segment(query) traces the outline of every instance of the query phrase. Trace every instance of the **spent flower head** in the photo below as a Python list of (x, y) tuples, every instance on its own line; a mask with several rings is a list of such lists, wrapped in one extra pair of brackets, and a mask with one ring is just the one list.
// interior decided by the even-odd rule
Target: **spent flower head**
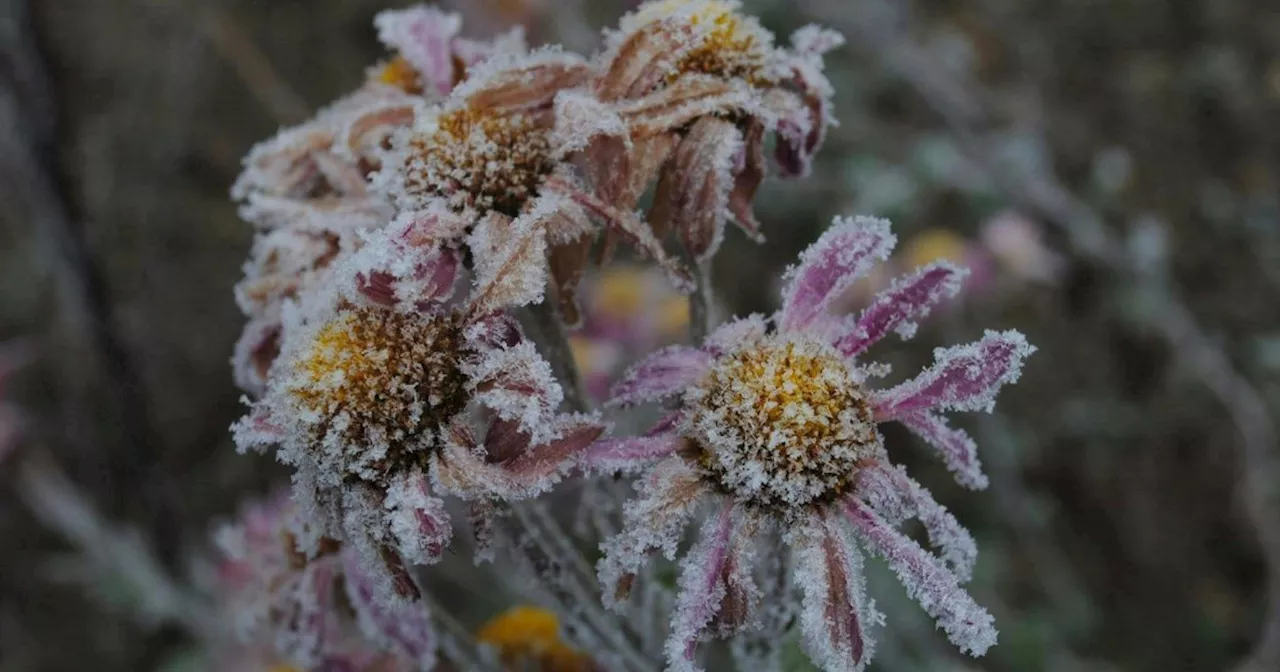
[[(964, 272), (944, 261), (928, 265), (895, 282), (855, 318), (830, 313), (835, 298), (890, 253), (895, 241), (884, 220), (838, 219), (787, 274), (781, 309), (769, 319), (753, 316), (723, 325), (699, 348), (676, 346), (661, 350), (632, 369), (612, 390), (615, 405), (670, 400), (671, 412), (645, 437), (600, 441), (584, 460), (602, 471), (641, 469), (638, 498), (626, 505), (624, 530), (606, 542), (598, 571), (609, 603), (625, 599), (649, 552), (660, 549), (673, 557), (684, 527), (704, 508), (711, 511), (692, 549), (685, 555), (666, 656), (674, 669), (694, 669), (696, 641), (710, 634), (725, 635), (753, 625), (762, 595), (751, 570), (757, 541), (765, 531), (780, 532), (791, 552), (795, 585), (803, 595), (800, 623), (811, 658), (826, 670), (862, 669), (873, 653), (869, 627), (880, 619), (864, 592), (860, 546), (887, 560), (908, 590), (961, 650), (980, 656), (996, 639), (992, 618), (960, 587), (970, 574), (977, 550), (968, 532), (917, 483), (891, 462), (877, 425), (899, 421), (935, 447), (964, 486), (985, 487), (972, 440), (945, 422), (941, 411), (990, 410), (998, 389), (1018, 378), (1024, 358), (1034, 350), (1018, 332), (989, 332), (975, 344), (935, 350), (935, 364), (916, 377), (883, 390), (871, 383), (888, 368), (861, 360), (867, 348), (893, 330), (907, 338), (934, 305), (956, 293)], [(940, 556), (931, 554), (896, 529), (904, 519), (919, 518)]]

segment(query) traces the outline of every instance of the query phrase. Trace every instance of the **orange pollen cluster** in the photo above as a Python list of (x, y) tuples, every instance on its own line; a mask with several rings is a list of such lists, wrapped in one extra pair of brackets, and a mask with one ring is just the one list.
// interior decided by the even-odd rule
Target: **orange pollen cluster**
[(410, 195), (443, 196), (455, 207), (473, 207), (483, 211), (494, 210), (514, 216), (535, 193), (542, 180), (554, 167), (548, 130), (538, 117), (524, 114), (498, 115), (468, 107), (442, 113), (436, 118), (434, 131), (417, 135), (409, 141), (410, 160), (407, 165), (405, 189)]
[(699, 448), (697, 461), (707, 474), (723, 488), (755, 503), (799, 505), (841, 494), (862, 460), (878, 458), (882, 449), (867, 396), (838, 354), (815, 347), (788, 342), (745, 349), (729, 356), (710, 372), (692, 397), (691, 437)]
[(459, 368), (463, 356), (461, 326), (454, 316), (423, 316), (376, 308), (348, 308), (320, 329), (309, 346), (296, 361), (287, 391), (309, 420), (316, 442), (336, 439), (348, 445), (385, 445), (386, 453), (374, 469), (385, 474), (409, 462), (416, 463), (427, 458), (419, 449), (420, 439), (434, 432), (466, 406), (465, 376)]

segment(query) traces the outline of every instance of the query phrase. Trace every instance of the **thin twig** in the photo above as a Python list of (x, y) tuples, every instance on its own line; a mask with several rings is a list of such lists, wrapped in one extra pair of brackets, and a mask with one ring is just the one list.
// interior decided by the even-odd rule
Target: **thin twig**
[(681, 263), (690, 269), (694, 277), (695, 286), (693, 292), (689, 297), (689, 329), (691, 341), (694, 346), (700, 346), (713, 327), (711, 311), (713, 300), (713, 292), (710, 267), (711, 260), (700, 261), (681, 246), (680, 255)]
[(1174, 350), (1177, 356), (1222, 403), (1240, 433), (1238, 491), (1244, 499), (1249, 518), (1256, 531), (1268, 570), (1269, 592), (1268, 616), (1256, 647), (1239, 668), (1239, 672), (1259, 672), (1280, 669), (1280, 506), (1276, 486), (1280, 463), (1276, 454), (1277, 430), (1263, 397), (1206, 333), (1189, 308), (1167, 288), (1140, 274), (1132, 264), (1121, 241), (1107, 228), (1102, 217), (1047, 170), (1028, 172), (1012, 170), (997, 158), (975, 129), (990, 127), (990, 120), (983, 117), (982, 106), (951, 73), (937, 66), (901, 22), (895, 22), (895, 13), (886, 3), (869, 0), (842, 6), (839, 12), (823, 12), (831, 5), (807, 0), (805, 5), (850, 35), (851, 43), (863, 45), (868, 52), (884, 58), (886, 64), (908, 82), (944, 120), (963, 152), (1013, 200), (1036, 211), (1062, 229), (1076, 254), (1150, 289), (1160, 301), (1151, 323)]

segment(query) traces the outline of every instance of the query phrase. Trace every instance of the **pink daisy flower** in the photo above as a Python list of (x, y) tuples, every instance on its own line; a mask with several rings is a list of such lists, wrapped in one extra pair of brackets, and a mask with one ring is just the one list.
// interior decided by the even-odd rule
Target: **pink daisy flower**
[[(872, 656), (873, 642), (867, 629), (881, 619), (865, 595), (861, 548), (886, 560), (906, 588), (962, 651), (981, 656), (997, 639), (992, 617), (963, 590), (977, 554), (972, 537), (926, 490), (891, 463), (877, 425), (899, 421), (936, 448), (963, 485), (985, 487), (972, 439), (946, 423), (941, 412), (991, 410), (997, 390), (1018, 378), (1024, 358), (1034, 350), (1018, 332), (989, 332), (975, 344), (935, 350), (935, 364), (911, 380), (881, 390), (870, 384), (888, 368), (863, 361), (865, 349), (894, 330), (906, 338), (938, 302), (955, 294), (964, 273), (945, 261), (928, 265), (893, 283), (857, 316), (836, 316), (827, 311), (835, 297), (887, 256), (896, 242), (887, 221), (868, 218), (840, 219), (808, 250), (786, 276), (781, 309), (769, 319), (753, 316), (723, 325), (699, 348), (678, 346), (661, 350), (630, 370), (612, 390), (612, 404), (670, 401), (670, 413), (645, 437), (600, 441), (590, 450), (585, 463), (606, 471), (642, 469), (638, 497), (626, 505), (624, 530), (605, 542), (598, 571), (609, 605), (619, 609), (652, 551), (675, 557), (683, 529), (702, 512), (708, 512), (695, 544), (684, 556), (666, 653), (673, 669), (696, 669), (697, 640), (712, 635), (725, 636), (757, 625), (762, 593), (753, 573), (759, 540), (766, 533), (779, 533), (789, 551), (794, 586), (803, 594), (799, 621), (811, 659), (826, 670), (861, 670)], [(939, 555), (931, 554), (896, 528), (906, 518), (919, 518)]]

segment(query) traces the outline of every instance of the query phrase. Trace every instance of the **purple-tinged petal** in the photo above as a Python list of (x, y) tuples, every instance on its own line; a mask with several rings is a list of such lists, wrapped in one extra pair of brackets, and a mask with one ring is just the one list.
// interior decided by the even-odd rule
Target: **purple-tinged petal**
[(883, 464), (859, 471), (856, 494), (890, 525), (897, 525), (910, 518), (918, 518), (927, 532), (931, 546), (939, 551), (943, 559), (962, 582), (970, 580), (977, 555), (977, 546), (972, 536), (945, 507), (938, 503), (926, 489), (909, 477), (901, 467)]
[(461, 367), (470, 381), (473, 400), (492, 410), (499, 418), (519, 422), (519, 430), (529, 435), (532, 441), (541, 441), (550, 437), (552, 416), (563, 399), (563, 390), (556, 381), (550, 366), (540, 355), (532, 342), (522, 341), (513, 346), (482, 351)]
[(545, 480), (558, 474), (577, 458), (603, 434), (606, 428), (594, 417), (582, 416), (570, 420), (561, 427), (558, 437), (543, 444), (531, 447), (526, 452), (503, 465), (514, 477), (522, 481), (532, 482)]
[(416, 601), (390, 601), (379, 595), (375, 581), (362, 569), (357, 554), (345, 553), (343, 560), (346, 595), (355, 613), (362, 632), (372, 640), (386, 647), (398, 657), (412, 662), (416, 669), (431, 669), (436, 663), (436, 636), (424, 604)]
[(821, 316), (831, 301), (878, 262), (885, 260), (896, 242), (887, 220), (864, 217), (847, 218), (837, 217), (829, 228), (817, 241), (801, 254), (799, 266), (790, 269), (787, 273), (779, 324), (781, 330), (792, 331), (803, 329)]
[(461, 17), (456, 14), (443, 12), (425, 5), (419, 5), (402, 10), (388, 10), (380, 13), (374, 18), (379, 40), (396, 51), (411, 64), (421, 77), (424, 89), (443, 96), (447, 96), (453, 87), (454, 70), (452, 42), (461, 29)]
[(846, 498), (841, 504), (844, 514), (862, 540), (894, 570), (910, 597), (921, 605), (947, 634), (951, 642), (964, 652), (977, 656), (983, 655), (989, 647), (995, 644), (997, 636), (993, 617), (960, 587), (958, 579), (940, 560), (923, 550), (917, 543), (891, 527), (866, 504), (856, 499)]
[(897, 420), (936, 449), (959, 484), (970, 489), (981, 490), (988, 486), (988, 480), (983, 472), (977, 453), (976, 443), (963, 430), (951, 427), (944, 417), (927, 411), (917, 411), (904, 414)]
[(638, 496), (624, 505), (624, 529), (601, 544), (603, 556), (597, 567), (604, 605), (616, 611), (629, 596), (635, 576), (647, 561), (651, 552), (661, 550), (668, 559), (674, 559), (683, 529), (710, 490), (704, 480), (679, 457), (671, 457), (653, 466), (637, 484)]
[(283, 589), (290, 592), (284, 596), (285, 602), (279, 605), (283, 610), (285, 627), (277, 630), (275, 644), (277, 651), (291, 661), (306, 666), (318, 661), (324, 654), (327, 647), (332, 645), (338, 629), (333, 597), (336, 569), (332, 563), (318, 562), (307, 566), (292, 584)]
[(607, 473), (630, 472), (637, 470), (652, 462), (669, 456), (681, 449), (687, 443), (684, 438), (674, 433), (666, 433), (654, 436), (615, 438), (598, 441), (583, 454), (582, 465), (591, 471)]
[(875, 407), (876, 416), (880, 421), (896, 419), (912, 412), (933, 409), (965, 411), (993, 410), (996, 395), (1004, 384), (1016, 382), (1021, 372), (1023, 360), (1035, 350), (1018, 331), (993, 332), (989, 330), (978, 343), (935, 349), (935, 364), (915, 378), (882, 393)]
[(827, 515), (815, 515), (789, 530), (785, 536), (794, 558), (794, 582), (802, 593), (800, 623), (807, 651), (814, 662), (826, 670), (862, 670), (873, 656), (874, 642), (869, 635), (868, 627), (879, 622), (881, 618), (866, 594), (861, 555), (846, 527)]
[(630, 369), (611, 390), (609, 405), (631, 405), (660, 400), (680, 392), (700, 379), (714, 362), (714, 356), (701, 350), (683, 346), (671, 346), (658, 351)]
[(873, 302), (857, 319), (852, 328), (839, 335), (834, 345), (845, 355), (852, 356), (860, 353), (892, 331), (897, 331), (904, 339), (913, 336), (916, 329), (916, 321), (927, 316), (937, 303), (955, 296), (967, 271), (947, 262), (935, 262), (920, 269), (908, 276), (898, 279), (886, 290), (880, 293)]
[(669, 670), (692, 672), (701, 669), (696, 663), (696, 645), (701, 636), (709, 629), (720, 610), (727, 593), (724, 577), (731, 546), (731, 534), (733, 527), (733, 503), (725, 503), (718, 515), (705, 521), (697, 541), (681, 562), (682, 567), (669, 635), (665, 647)]
[(452, 526), (450, 517), (443, 500), (431, 494), (426, 476), (420, 471), (414, 471), (394, 477), (387, 490), (384, 505), (388, 512), (388, 523), (400, 554), (410, 564), (430, 564), (438, 560), (452, 537)]

